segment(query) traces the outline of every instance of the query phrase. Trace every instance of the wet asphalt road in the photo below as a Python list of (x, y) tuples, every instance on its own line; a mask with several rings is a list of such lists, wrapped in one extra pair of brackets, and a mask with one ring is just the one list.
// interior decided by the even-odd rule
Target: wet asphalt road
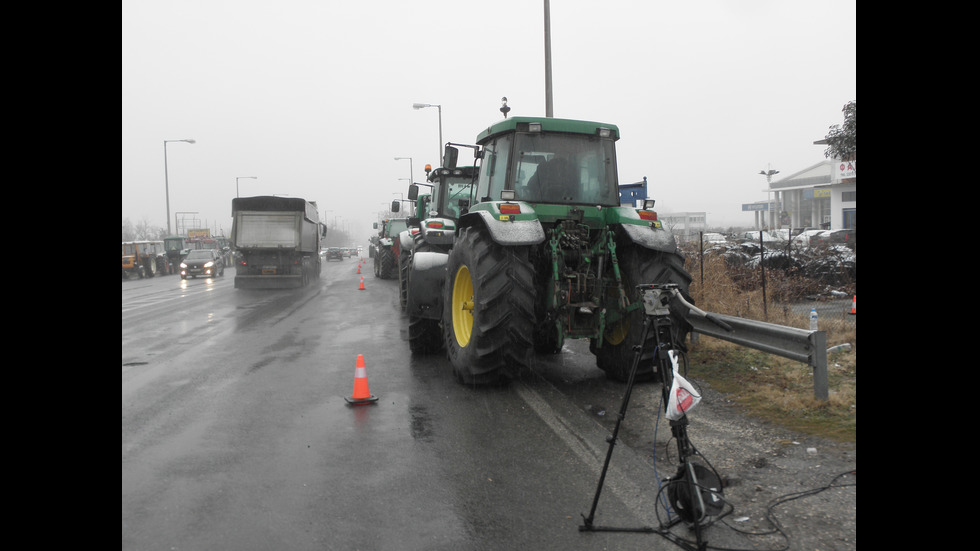
[[(620, 405), (623, 386), (605, 381), (583, 341), (573, 341), (560, 355), (540, 359), (535, 371), (507, 388), (475, 389), (456, 384), (444, 355), (411, 357), (405, 335), (405, 321), (398, 306), (397, 281), (376, 279), (367, 259), (357, 275), (357, 259), (325, 262), (320, 280), (301, 290), (234, 290), (234, 269), (215, 279), (180, 280), (175, 275), (122, 283), (122, 549), (454, 549), (679, 549), (660, 535), (616, 532), (581, 532), (582, 516), (590, 513), (608, 443), (611, 415)], [(621, 527), (659, 526), (655, 505), (657, 486), (646, 444), (653, 440), (653, 431), (634, 427), (615, 448), (596, 511), (595, 525)], [(363, 356), (371, 393), (379, 398), (375, 405), (352, 407), (343, 399), (352, 395), (356, 357)], [(652, 384), (637, 390), (628, 414), (648, 424), (657, 391)], [(747, 546), (736, 533), (711, 527), (706, 535), (712, 545)]]
[[(443, 355), (414, 358), (409, 354), (394, 281), (377, 279), (365, 264), (356, 275), (357, 260), (325, 263), (320, 281), (300, 290), (234, 290), (232, 269), (223, 277), (182, 281), (174, 275), (123, 282), (122, 383), (122, 549), (521, 549), (612, 549), (651, 548), (651, 535), (579, 533), (582, 513), (589, 513), (605, 448), (602, 429), (566, 403), (549, 385), (529, 380), (507, 388), (475, 389), (455, 384)], [(596, 519), (616, 519), (634, 525), (650, 524), (643, 516), (654, 481), (646, 473), (631, 481), (617, 469), (607, 481)], [(364, 357), (370, 392), (380, 399), (372, 406), (349, 407), (344, 399), (352, 395), (357, 355)]]

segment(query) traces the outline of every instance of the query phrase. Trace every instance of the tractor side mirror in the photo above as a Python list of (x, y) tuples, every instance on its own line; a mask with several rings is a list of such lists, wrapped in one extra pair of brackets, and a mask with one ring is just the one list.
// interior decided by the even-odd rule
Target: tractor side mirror
[(458, 149), (452, 146), (448, 145), (445, 147), (444, 158), (444, 168), (452, 169), (456, 168), (457, 164), (458, 154)]
[(390, 211), (393, 213), (399, 212), (400, 204), (398, 200), (393, 200), (392, 203)]

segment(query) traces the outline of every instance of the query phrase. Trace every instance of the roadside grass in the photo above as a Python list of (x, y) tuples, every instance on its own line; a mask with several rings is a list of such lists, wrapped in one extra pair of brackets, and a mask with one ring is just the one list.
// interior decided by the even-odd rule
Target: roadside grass
[[(806, 364), (699, 334), (688, 355), (688, 373), (692, 379), (705, 383), (713, 389), (726, 395), (740, 410), (753, 417), (803, 433), (843, 442), (856, 442), (856, 322), (843, 319), (820, 319), (820, 329), (827, 332), (828, 347), (844, 343), (851, 343), (852, 350), (828, 354), (829, 399), (825, 401), (814, 398), (812, 368)], [(700, 255), (687, 252), (687, 268), (694, 278), (689, 291), (697, 306), (707, 311), (805, 329), (809, 327), (808, 316), (792, 312), (788, 304), (819, 296), (826, 287), (792, 273), (779, 270), (766, 269), (766, 302), (764, 307), (761, 284), (762, 278), (758, 271), (730, 265), (720, 256)], [(836, 288), (852, 295), (856, 285), (852, 282)]]

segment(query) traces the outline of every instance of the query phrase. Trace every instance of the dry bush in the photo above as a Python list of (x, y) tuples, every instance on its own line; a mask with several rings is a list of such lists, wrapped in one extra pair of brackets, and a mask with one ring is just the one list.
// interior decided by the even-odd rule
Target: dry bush
[[(729, 342), (700, 335), (696, 346), (692, 347), (692, 372), (720, 391), (728, 394), (753, 414), (798, 430), (841, 440), (852, 441), (856, 436), (856, 324), (843, 311), (839, 319), (829, 316), (821, 317), (819, 328), (826, 332), (828, 347), (844, 343), (852, 344), (851, 351), (829, 354), (828, 361), (829, 401), (814, 399), (813, 375), (811, 366), (777, 356), (745, 348)], [(805, 329), (809, 328), (808, 310), (802, 304), (827, 296), (827, 285), (807, 277), (794, 268), (765, 270), (765, 302), (763, 298), (762, 270), (732, 261), (723, 254), (700, 254), (687, 252), (686, 268), (693, 278), (689, 293), (696, 305), (704, 311)], [(838, 290), (837, 297), (854, 292), (856, 283), (852, 281)]]

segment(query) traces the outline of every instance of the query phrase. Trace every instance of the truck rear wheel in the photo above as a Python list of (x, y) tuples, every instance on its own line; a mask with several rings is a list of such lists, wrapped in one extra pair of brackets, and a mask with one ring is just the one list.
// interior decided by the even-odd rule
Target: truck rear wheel
[[(694, 304), (687, 294), (691, 278), (684, 268), (684, 260), (682, 254), (653, 251), (636, 245), (620, 247), (619, 265), (625, 292), (631, 304), (641, 302), (641, 297), (635, 286), (640, 284), (667, 283), (677, 283), (685, 299)], [(596, 339), (590, 340), (590, 349), (596, 357), (597, 366), (614, 380), (627, 381), (634, 357), (634, 346), (638, 344), (642, 336), (644, 312), (642, 307), (632, 312), (625, 320), (606, 326), (601, 347), (597, 347)], [(654, 372), (654, 352), (656, 345), (656, 336), (651, 329), (644, 344), (635, 381), (659, 380), (660, 374)], [(672, 314), (673, 327), (677, 330), (674, 342), (684, 346), (683, 342), (691, 327), (681, 316)]]
[(450, 253), (447, 265), (447, 278), (443, 300), (443, 330), (447, 353), (458, 381), (467, 384), (498, 384), (512, 378), (516, 369), (528, 366), (533, 353), (532, 333), (534, 324), (535, 291), (533, 285), (533, 269), (524, 247), (504, 247), (494, 243), (485, 229), (478, 227), (469, 227), (461, 229), (457, 242)]

